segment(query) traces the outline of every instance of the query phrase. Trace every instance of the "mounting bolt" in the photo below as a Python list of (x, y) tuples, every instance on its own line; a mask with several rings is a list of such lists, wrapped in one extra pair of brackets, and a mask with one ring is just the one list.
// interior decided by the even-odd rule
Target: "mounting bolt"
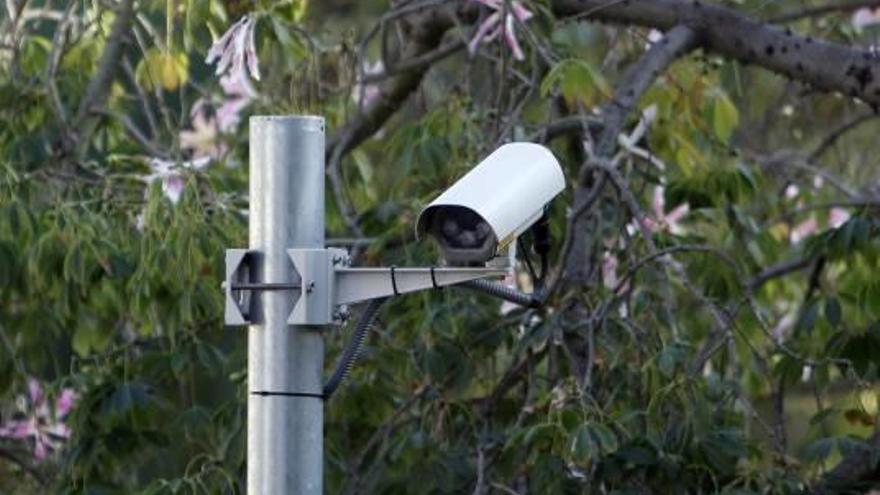
[(333, 313), (332, 317), (335, 322), (343, 323), (348, 320), (350, 316), (350, 312), (348, 306), (344, 304), (336, 307)]
[(306, 285), (306, 291), (307, 293), (311, 293), (313, 290), (315, 286), (315, 282), (313, 281), (309, 281)]

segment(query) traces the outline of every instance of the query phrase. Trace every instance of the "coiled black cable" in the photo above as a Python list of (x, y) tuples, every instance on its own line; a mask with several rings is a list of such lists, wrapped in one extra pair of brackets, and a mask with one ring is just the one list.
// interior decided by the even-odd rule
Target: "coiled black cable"
[(331, 377), (323, 387), (323, 395), (325, 400), (329, 399), (350, 373), (354, 365), (358, 359), (364, 342), (378, 314), (380, 307), (388, 298), (378, 298), (370, 301), (360, 316), (353, 330), (352, 335), (337, 363), (336, 367)]
[(456, 285), (462, 287), (480, 291), (494, 296), (526, 307), (533, 308), (540, 307), (543, 303), (543, 293), (539, 292), (535, 294), (527, 294), (500, 283), (482, 279), (478, 279), (461, 283)]

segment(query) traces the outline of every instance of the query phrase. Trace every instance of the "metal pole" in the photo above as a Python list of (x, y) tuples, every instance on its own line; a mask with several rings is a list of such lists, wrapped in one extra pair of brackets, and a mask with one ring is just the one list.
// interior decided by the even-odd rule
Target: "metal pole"
[[(298, 293), (289, 291), (257, 291), (255, 297), (253, 324), (249, 327), (248, 374), (247, 494), (253, 495), (300, 494), (321, 494), (323, 477), (323, 403), (321, 398), (324, 345), (320, 327), (290, 326), (286, 322)], [(324, 248), (324, 118), (315, 116), (259, 116), (250, 118), (250, 249), (258, 251), (254, 280), (269, 284), (295, 284), (300, 282), (286, 253), (287, 248)]]

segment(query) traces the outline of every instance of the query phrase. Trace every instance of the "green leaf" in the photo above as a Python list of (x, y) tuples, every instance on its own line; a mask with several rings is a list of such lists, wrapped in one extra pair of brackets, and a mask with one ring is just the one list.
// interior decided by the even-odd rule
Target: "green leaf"
[(594, 436), (595, 435), (601, 450), (605, 454), (609, 454), (615, 452), (618, 448), (618, 440), (616, 434), (611, 429), (604, 425), (599, 423), (594, 423), (591, 425)]
[(558, 88), (562, 95), (569, 103), (578, 102), (588, 105), (592, 103), (597, 91), (602, 95), (607, 97), (611, 94), (611, 90), (601, 73), (588, 62), (580, 59), (567, 59), (558, 63), (547, 75), (539, 88), (543, 97), (549, 95), (553, 89)]
[(723, 142), (728, 142), (733, 132), (739, 124), (739, 113), (736, 107), (725, 93), (721, 93), (714, 97), (712, 114), (713, 128), (716, 137)]
[(204, 342), (199, 342), (196, 347), (197, 355), (201, 364), (213, 374), (214, 373), (222, 374), (224, 371), (226, 358), (218, 348)]
[(837, 298), (830, 297), (825, 300), (824, 314), (826, 319), (833, 329), (840, 325), (842, 314), (841, 306)]
[(815, 426), (820, 424), (824, 422), (825, 420), (839, 412), (836, 408), (829, 408), (818, 412), (810, 420), (810, 426)]
[(581, 463), (585, 463), (593, 459), (599, 451), (599, 447), (590, 433), (589, 425), (583, 424), (578, 428), (573, 436), (571, 451), (575, 461)]
[(821, 461), (827, 458), (832, 451), (835, 445), (835, 438), (822, 438), (813, 442), (806, 447), (803, 453), (804, 458), (811, 461)]
[(818, 315), (818, 302), (812, 302), (807, 305), (798, 324), (798, 328), (811, 332), (815, 327), (816, 320)]

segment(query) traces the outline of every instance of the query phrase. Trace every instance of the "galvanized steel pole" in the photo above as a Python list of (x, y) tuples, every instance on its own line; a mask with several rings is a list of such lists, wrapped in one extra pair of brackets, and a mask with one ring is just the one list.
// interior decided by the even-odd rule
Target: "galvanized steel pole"
[[(298, 292), (281, 290), (254, 292), (253, 321), (249, 328), (248, 349), (248, 384), (247, 489), (249, 495), (304, 494), (322, 494), (323, 462), (323, 427), (322, 376), (324, 345), (320, 327), (294, 326), (286, 324)], [(300, 282), (286, 253), (287, 248), (324, 248), (324, 118), (314, 116), (259, 116), (250, 118), (250, 190), (249, 237), (250, 249), (256, 251), (255, 280), (276, 284)]]

